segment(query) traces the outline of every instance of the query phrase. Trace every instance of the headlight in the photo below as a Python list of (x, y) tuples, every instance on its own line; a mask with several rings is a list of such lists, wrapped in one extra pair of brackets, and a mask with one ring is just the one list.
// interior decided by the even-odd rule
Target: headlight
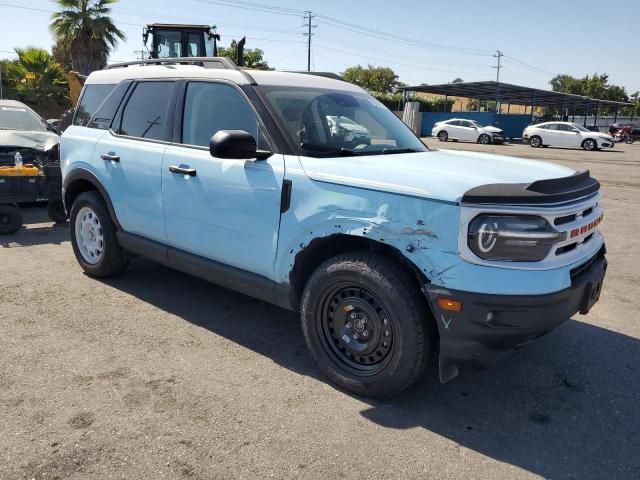
[(486, 260), (492, 260), (522, 262), (531, 262), (543, 260), (549, 253), (552, 247), (558, 242), (563, 240), (566, 234), (556, 231), (543, 217), (519, 215), (493, 215), (483, 214), (476, 217), (470, 222), (468, 232), (468, 246), (479, 258)]

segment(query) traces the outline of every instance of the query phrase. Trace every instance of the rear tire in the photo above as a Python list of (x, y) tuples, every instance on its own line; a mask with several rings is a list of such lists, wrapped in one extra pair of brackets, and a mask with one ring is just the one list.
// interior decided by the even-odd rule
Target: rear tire
[(63, 223), (67, 221), (67, 216), (62, 201), (58, 200), (50, 200), (47, 205), (47, 213), (49, 218), (56, 223)]
[(590, 151), (597, 150), (598, 146), (596, 140), (589, 138), (588, 138), (583, 141), (581, 147), (585, 150)]
[(440, 142), (446, 142), (448, 139), (448, 134), (447, 132), (443, 130), (444, 131), (440, 131), (437, 136)]
[(425, 301), (419, 290), (403, 270), (389, 258), (367, 252), (351, 252), (327, 260), (314, 272), (305, 286), (301, 302), (301, 320), (304, 337), (311, 354), (325, 375), (335, 384), (355, 394), (371, 397), (388, 397), (398, 394), (421, 377), (434, 350), (435, 338), (435, 325), (431, 321)]
[(79, 264), (88, 275), (99, 278), (105, 277), (121, 273), (125, 268), (125, 258), (116, 236), (116, 228), (112, 221), (102, 197), (97, 191), (87, 191), (80, 194), (73, 203), (70, 214), (70, 226), (71, 240), (75, 256)]
[(542, 138), (536, 135), (531, 137), (529, 143), (531, 147), (537, 148), (542, 146)]
[(18, 207), (13, 205), (8, 205), (0, 205), (0, 234), (12, 234), (19, 230), (23, 224), (23, 217)]

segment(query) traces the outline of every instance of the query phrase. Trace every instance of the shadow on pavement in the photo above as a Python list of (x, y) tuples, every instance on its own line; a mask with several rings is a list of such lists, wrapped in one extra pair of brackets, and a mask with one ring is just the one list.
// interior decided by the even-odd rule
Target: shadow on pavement
[(45, 244), (58, 244), (70, 240), (68, 222), (56, 224), (48, 217), (45, 205), (41, 206), (21, 206), (20, 210), (24, 218), (23, 227), (13, 234), (7, 235), (0, 235), (0, 247), (9, 248), (24, 247)]
[[(505, 462), (546, 478), (640, 478), (640, 342), (634, 338), (578, 321), (571, 320), (555, 331), (516, 352), (503, 363), (489, 370), (462, 373), (460, 377), (442, 386), (433, 376), (428, 376), (415, 387), (390, 401), (365, 401), (370, 405), (360, 413), (368, 420), (384, 427), (402, 429), (421, 427), (498, 461)], [(105, 281), (109, 285), (270, 358), (284, 367), (304, 375), (320, 377), (320, 373), (307, 354), (296, 314), (143, 260), (137, 260), (126, 275)]]

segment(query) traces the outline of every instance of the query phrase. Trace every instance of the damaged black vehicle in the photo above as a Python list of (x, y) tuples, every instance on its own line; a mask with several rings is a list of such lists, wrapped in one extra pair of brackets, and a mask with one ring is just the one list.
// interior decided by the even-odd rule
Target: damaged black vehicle
[(56, 222), (67, 221), (61, 200), (61, 176), (59, 158), (59, 135), (55, 128), (42, 119), (39, 115), (26, 105), (15, 100), (0, 100), (0, 233), (12, 233), (22, 227), (22, 217), (18, 205), (25, 203), (47, 202), (47, 209), (49, 217)]

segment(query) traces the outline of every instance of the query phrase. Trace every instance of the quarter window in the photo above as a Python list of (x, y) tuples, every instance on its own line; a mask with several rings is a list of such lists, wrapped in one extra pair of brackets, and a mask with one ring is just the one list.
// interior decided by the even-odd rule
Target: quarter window
[(124, 135), (149, 139), (161, 140), (165, 138), (164, 131), (169, 101), (174, 82), (143, 82), (137, 84), (123, 111), (121, 125), (119, 133)]
[(98, 108), (87, 125), (89, 128), (93, 128), (106, 130), (110, 128), (114, 116), (120, 104), (130, 85), (130, 82), (123, 82), (114, 88)]
[(86, 126), (91, 118), (105, 99), (114, 88), (115, 84), (89, 84), (84, 87), (84, 91), (76, 109), (73, 124), (80, 126)]
[(213, 135), (220, 130), (243, 130), (256, 137), (259, 147), (262, 141), (255, 112), (242, 95), (232, 86), (220, 83), (192, 82), (187, 85), (183, 119), (182, 142), (189, 145), (208, 146)]

